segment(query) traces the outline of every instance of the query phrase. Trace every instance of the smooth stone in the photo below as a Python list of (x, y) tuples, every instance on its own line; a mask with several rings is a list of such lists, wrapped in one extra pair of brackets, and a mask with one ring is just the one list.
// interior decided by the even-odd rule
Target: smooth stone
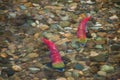
[(72, 77), (67, 77), (67, 80), (76, 80)]
[(100, 27), (91, 27), (91, 29), (96, 30), (100, 29)]
[(105, 32), (97, 32), (97, 35), (100, 37), (104, 37), (108, 34)]
[(96, 56), (90, 57), (91, 62), (92, 61), (103, 62), (107, 60), (107, 54), (106, 53), (102, 54), (102, 53)]
[(108, 74), (106, 72), (102, 71), (98, 71), (97, 74), (101, 76), (106, 76)]
[(102, 26), (103, 25), (98, 22), (96, 22), (95, 26), (98, 27)]
[(109, 17), (109, 19), (114, 20), (118, 19), (118, 16), (116, 15), (112, 15), (114, 16)]
[(35, 73), (40, 71), (40, 68), (30, 67), (31, 68), (27, 68), (33, 73)]
[(96, 40), (98, 40), (98, 41), (103, 39), (101, 37), (97, 37)]
[(101, 66), (101, 69), (99, 70), (106, 72), (113, 72), (114, 71), (114, 67), (110, 65), (105, 65)]
[(64, 46), (66, 47), (66, 44), (65, 43), (70, 41), (68, 40), (70, 39), (64, 38), (59, 40), (54, 44), (60, 45), (65, 44)]
[(99, 49), (103, 49), (103, 46), (98, 44), (98, 45), (95, 46), (95, 48)]
[(31, 4), (36, 7), (39, 7), (40, 5), (36, 3)]
[(13, 69), (9, 68), (3, 68), (1, 71), (1, 76), (4, 77), (9, 77), (14, 75), (15, 73), (15, 71)]
[(40, 23), (37, 19), (35, 22), (38, 26)]
[(69, 11), (74, 11), (77, 7), (77, 3), (71, 3), (69, 6)]
[(64, 21), (69, 19), (70, 18), (66, 15), (67, 16), (63, 16), (59, 17), (62, 18), (60, 19)]
[(89, 71), (94, 74), (96, 74), (99, 70), (99, 69), (98, 65), (94, 64), (95, 65), (90, 66), (90, 70)]
[(70, 3), (74, 1), (72, 0), (68, 0), (69, 1), (66, 1)]
[(22, 5), (20, 5), (20, 9), (24, 10), (27, 9), (26, 6)]
[(39, 56), (39, 54), (35, 53), (30, 53), (25, 57), (33, 59), (34, 58), (35, 58)]
[(68, 80), (66, 78), (62, 77), (58, 78), (55, 80)]
[(37, 26), (36, 23), (33, 22), (33, 23), (30, 24), (34, 27)]
[(89, 48), (94, 48), (95, 44), (96, 46), (95, 41), (91, 40), (88, 40), (86, 44), (86, 47)]
[(106, 44), (106, 40), (102, 39), (103, 40), (97, 40), (94, 42), (98, 45), (105, 45)]
[(91, 1), (91, 0), (86, 1), (87, 4), (93, 4), (96, 3)]
[(78, 70), (73, 70), (72, 75), (75, 79), (78, 79), (80, 75)]
[(120, 34), (120, 29), (116, 31), (118, 32), (116, 33)]
[(72, 30), (72, 28), (70, 27), (66, 27), (63, 29), (68, 30)]
[(42, 78), (42, 80), (49, 80), (46, 78)]
[(40, 24), (39, 27), (41, 30), (45, 30), (49, 29), (49, 26), (44, 24)]
[(117, 55), (110, 55), (108, 59), (108, 62), (115, 63), (119, 63), (120, 61), (120, 54), (115, 54)]
[(84, 66), (78, 63), (74, 64), (74, 69), (79, 70), (83, 70), (84, 68)]
[(95, 33), (91, 33), (91, 35), (93, 39), (97, 37), (97, 34)]
[(60, 21), (60, 26), (62, 27), (66, 27), (70, 26), (70, 22), (68, 21)]
[(76, 39), (73, 39), (71, 43), (71, 46), (74, 48), (78, 49), (80, 47), (77, 43)]
[(111, 47), (111, 51), (120, 51), (120, 44), (113, 44)]
[(20, 0), (20, 2), (24, 3), (28, 2), (28, 0)]
[(69, 77), (72, 76), (72, 72), (68, 71), (64, 73), (65, 77)]
[(22, 70), (21, 66), (15, 65), (13, 65), (12, 68), (14, 71), (21, 71)]
[(16, 13), (10, 12), (9, 13), (10, 18), (15, 18), (16, 17)]
[(91, 51), (90, 53), (90, 57), (93, 57), (98, 55), (100, 54), (95, 51)]

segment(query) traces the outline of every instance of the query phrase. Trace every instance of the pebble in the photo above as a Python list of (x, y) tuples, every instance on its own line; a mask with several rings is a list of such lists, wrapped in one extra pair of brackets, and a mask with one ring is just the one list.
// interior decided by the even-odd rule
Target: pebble
[(91, 62), (92, 61), (103, 62), (105, 62), (107, 59), (107, 54), (105, 53), (101, 54), (103, 53), (100, 54), (96, 56), (90, 57)]
[(118, 16), (116, 15), (112, 15), (114, 16), (109, 17), (109, 19), (114, 20), (118, 19)]
[(27, 68), (33, 73), (36, 73), (40, 71), (40, 68), (33, 67), (29, 67), (31, 68)]
[(60, 26), (63, 27), (69, 27), (70, 26), (70, 22), (68, 21), (60, 21)]
[(98, 44), (94, 47), (98, 49), (103, 49), (103, 46), (99, 44)]
[(120, 45), (118, 44), (113, 44), (111, 47), (111, 51), (120, 51)]
[(116, 31), (118, 32), (116, 33), (120, 34), (120, 29)]
[(72, 72), (72, 76), (76, 79), (78, 79), (80, 75), (79, 72), (79, 70), (73, 70)]
[(64, 20), (69, 20), (69, 16), (65, 15), (67, 16), (62, 16), (61, 17), (60, 16), (61, 20), (66, 21)]
[(100, 37), (104, 37), (108, 34), (105, 32), (97, 32), (97, 35)]
[(49, 80), (45, 78), (44, 78), (41, 80)]
[(103, 25), (98, 22), (96, 22), (95, 27), (99, 27)]
[(92, 38), (94, 39), (98, 36), (97, 35), (96, 33), (91, 33)]
[(12, 69), (10, 68), (5, 68), (1, 70), (1, 76), (5, 78), (7, 78), (14, 75), (15, 73), (16, 72)]
[(28, 0), (20, 0), (20, 2), (24, 3), (28, 2)]
[(91, 58), (92, 57), (99, 55), (100, 54), (94, 51), (91, 51), (90, 54)]
[(72, 0), (68, 0), (69, 3), (72, 3), (74, 1)]
[(37, 32), (39, 33), (35, 33), (34, 36), (35, 39), (38, 39), (41, 33)]
[(60, 45), (65, 44), (63, 43), (69, 42), (69, 39), (65, 38), (62, 39), (57, 41), (55, 44)]
[(60, 35), (50, 33), (44, 32), (43, 35), (47, 38), (51, 40), (56, 41), (60, 40)]
[(12, 68), (14, 71), (21, 71), (22, 70), (21, 66), (17, 65), (13, 65)]
[(84, 68), (84, 66), (78, 63), (74, 64), (74, 69), (79, 70), (83, 70)]
[(117, 55), (110, 55), (108, 61), (112, 63), (119, 63), (120, 61), (120, 54), (115, 54)]
[(30, 53), (25, 57), (31, 58), (31, 59), (35, 58), (39, 56), (37, 53)]
[(69, 11), (75, 11), (75, 10), (77, 7), (77, 3), (71, 3), (69, 6)]
[(101, 38), (96, 38), (96, 39), (95, 43), (99, 45), (103, 45), (106, 44), (106, 40)]
[(110, 65), (105, 65), (101, 66), (101, 69), (99, 70), (106, 72), (113, 72), (114, 71), (114, 67)]
[(27, 9), (26, 6), (22, 5), (20, 5), (20, 9), (25, 10)]
[(30, 24), (34, 27), (38, 25), (37, 24), (33, 22), (33, 23)]
[(91, 1), (91, 0), (86, 1), (87, 4), (93, 4), (96, 3)]
[(40, 24), (39, 27), (41, 30), (45, 30), (49, 29), (49, 26), (44, 24)]
[(67, 77), (67, 80), (76, 80), (72, 77)]
[(16, 18), (16, 13), (12, 12), (9, 12), (9, 17), (12, 18)]
[(94, 48), (95, 44), (96, 46), (95, 41), (91, 40), (88, 40), (86, 44), (86, 47), (90, 48)]
[(58, 78), (55, 80), (68, 80), (66, 78), (62, 77)]
[(65, 77), (69, 77), (72, 76), (72, 72), (68, 71), (64, 73)]
[(107, 73), (103, 71), (98, 71), (97, 73), (98, 75), (106, 77), (107, 75)]

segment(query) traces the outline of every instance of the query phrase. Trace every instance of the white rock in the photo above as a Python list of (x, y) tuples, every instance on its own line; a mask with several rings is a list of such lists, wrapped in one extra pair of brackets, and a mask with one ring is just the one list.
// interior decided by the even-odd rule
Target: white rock
[(96, 3), (91, 1), (91, 0), (86, 1), (87, 4), (93, 4)]
[(98, 27), (102, 26), (103, 25), (98, 22), (96, 22), (95, 26)]
[(35, 24), (34, 22), (30, 24), (34, 27), (36, 26), (36, 23)]
[(116, 15), (112, 15), (114, 16), (109, 17), (109, 19), (113, 20), (118, 19), (118, 16)]
[(91, 58), (92, 57), (99, 55), (100, 54), (94, 51), (91, 51), (90, 54)]
[(40, 24), (38, 20), (35, 21), (38, 26)]

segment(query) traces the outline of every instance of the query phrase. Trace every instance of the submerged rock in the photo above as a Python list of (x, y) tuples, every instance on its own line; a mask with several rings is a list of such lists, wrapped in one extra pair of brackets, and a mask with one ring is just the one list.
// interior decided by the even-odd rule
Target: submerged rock
[(96, 56), (91, 57), (93, 56), (90, 57), (91, 62), (92, 61), (101, 62), (105, 62), (106, 61), (108, 56), (106, 55), (108, 54), (100, 54)]
[(105, 65), (101, 66), (101, 71), (109, 72), (113, 72), (114, 71), (114, 67), (110, 65)]

